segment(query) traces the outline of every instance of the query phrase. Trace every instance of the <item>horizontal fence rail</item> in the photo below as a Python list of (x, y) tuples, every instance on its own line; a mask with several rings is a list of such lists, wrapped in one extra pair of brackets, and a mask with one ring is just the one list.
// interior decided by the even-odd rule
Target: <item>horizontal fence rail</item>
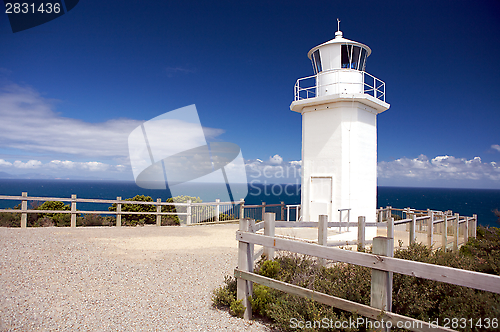
[[(252, 295), (252, 281), (269, 287), (317, 301), (340, 309), (350, 311), (372, 319), (390, 321), (395, 327), (397, 322), (402, 322), (405, 328), (415, 331), (454, 331), (454, 330), (390, 312), (392, 305), (392, 273), (398, 273), (425, 279), (447, 283), (500, 294), (500, 276), (407, 260), (392, 257), (395, 221), (392, 217), (389, 222), (364, 223), (365, 217), (358, 217), (358, 245), (366, 243), (364, 226), (376, 227), (382, 223), (387, 229), (388, 237), (374, 237), (373, 242), (373, 253), (358, 252), (329, 247), (327, 241), (326, 230), (330, 227), (344, 226), (345, 223), (328, 222), (327, 216), (319, 216), (319, 222), (277, 222), (273, 213), (266, 213), (265, 221), (257, 223), (250, 219), (240, 219), (240, 229), (236, 233), (236, 238), (239, 242), (238, 267), (234, 270), (237, 281), (237, 299), (241, 300), (245, 307), (244, 318), (251, 319), (251, 306), (248, 297)], [(273, 259), (275, 250), (282, 250), (317, 257), (319, 265), (328, 260), (372, 268), (372, 297), (370, 306), (364, 305), (272, 279), (253, 273), (253, 262), (264, 252), (268, 258)], [(309, 243), (276, 236), (274, 232), (276, 227), (294, 227), (318, 227), (318, 243)], [(456, 215), (437, 220), (432, 219), (434, 214), (419, 217), (420, 220), (428, 220), (432, 226), (454, 219), (460, 222), (460, 217)], [(254, 245), (262, 246), (264, 250), (254, 253)], [(414, 214), (410, 220), (414, 224), (417, 218)], [(463, 225), (474, 219), (466, 217)], [(261, 229), (264, 229), (264, 234), (257, 234)], [(400, 222), (403, 226), (410, 221)]]
[[(246, 215), (259, 216), (255, 219), (262, 219), (265, 212), (270, 210), (285, 218), (290, 216), (290, 211), (299, 211), (299, 205), (292, 205), (288, 206), (281, 202), (281, 204), (267, 204), (264, 202), (260, 205), (246, 205), (243, 199), (236, 202), (222, 202), (218, 199), (214, 202), (204, 202), (196, 203), (189, 200), (186, 202), (165, 202), (158, 198), (156, 201), (133, 201), (123, 200), (120, 196), (115, 199), (100, 199), (78, 198), (75, 194), (70, 198), (29, 196), (24, 191), (21, 196), (5, 195), (0, 195), (0, 200), (6, 200), (21, 201), (21, 209), (11, 209), (13, 208), (0, 209), (2, 213), (21, 213), (21, 228), (27, 227), (27, 215), (36, 213), (67, 214), (71, 214), (71, 227), (76, 227), (76, 217), (83, 214), (96, 215), (110, 215), (116, 217), (116, 226), (121, 226), (121, 222), (122, 216), (131, 215), (151, 215), (156, 216), (156, 225), (161, 226), (162, 221), (161, 216), (183, 216), (183, 224), (190, 225), (215, 223), (230, 222), (236, 221)], [(71, 210), (51, 210), (29, 209), (27, 203), (28, 201), (39, 202), (70, 202)], [(77, 203), (89, 204), (116, 204), (116, 211), (102, 210), (77, 210)], [(156, 206), (156, 211), (143, 212), (137, 211), (124, 211), (123, 207), (127, 205), (135, 205)], [(165, 207), (172, 207), (176, 211), (168, 212), (161, 211)]]

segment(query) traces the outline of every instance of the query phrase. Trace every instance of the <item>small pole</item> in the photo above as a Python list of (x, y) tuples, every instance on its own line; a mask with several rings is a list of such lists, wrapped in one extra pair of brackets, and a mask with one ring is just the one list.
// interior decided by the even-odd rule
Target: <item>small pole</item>
[(391, 217), (387, 224), (387, 237), (390, 238), (394, 239), (394, 219), (395, 218)]
[(445, 215), (443, 215), (444, 221), (443, 219), (443, 224), (442, 241), (442, 250), (443, 252), (446, 251), (447, 241), (447, 237), (448, 221), (448, 217), (445, 213)]
[(284, 220), (284, 213), (285, 205), (284, 201), (281, 201), (281, 211), (280, 220)]
[(474, 218), (472, 226), (472, 237), (476, 238), (477, 234), (477, 214), (473, 214), (473, 218)]
[[(264, 218), (264, 235), (274, 237), (275, 235), (275, 214), (273, 213), (265, 213)], [(271, 260), (275, 258), (274, 257), (275, 252), (274, 248), (264, 247), (264, 252), (263, 252), (266, 257)]]
[(215, 222), (219, 222), (220, 216), (220, 199), (216, 199), (215, 204)]
[(162, 216), (160, 215), (161, 211), (161, 207), (160, 202), (161, 204), (161, 198), (158, 198), (157, 200), (156, 213), (157, 211), (156, 218), (156, 226), (161, 226), (161, 222)]
[[(116, 225), (117, 227), (121, 227), (121, 210), (122, 204), (119, 202), (117, 203), (116, 218)], [(121, 201), (122, 197), (117, 197), (117, 201), (120, 201)]]
[(76, 227), (76, 201), (77, 195), (76, 194), (72, 194), (71, 197), (72, 201), (71, 202), (71, 226), (72, 228)]
[(429, 215), (428, 224), (428, 232), (427, 236), (428, 240), (428, 247), (431, 248), (432, 248), (433, 242), (433, 235), (434, 217), (434, 212), (428, 209), (428, 217)]
[[(27, 199), (23, 199), (21, 203), (21, 210), (22, 212), (21, 217), (21, 228), (26, 228), (27, 226)], [(27, 197), (27, 192), (22, 192), (22, 197)]]
[[(242, 303), (245, 308), (243, 318), (247, 320), (251, 319), (252, 315), (251, 305), (249, 299), (252, 295), (250, 292), (250, 286), (251, 282), (244, 279), (238, 278), (237, 281), (237, 300), (242, 300)], [(250, 271), (249, 261), (248, 257), (249, 251), (249, 244), (244, 242), (238, 241), (238, 269), (244, 271)], [(242, 218), (239, 222), (239, 230), (242, 232), (248, 232), (249, 224), (249, 219)], [(253, 260), (253, 257), (250, 258)]]
[(469, 217), (465, 217), (464, 230), (464, 244), (468, 242), (469, 232), (469, 226), (470, 220), (469, 222)]
[[(327, 245), (327, 241), (328, 221), (328, 216), (326, 215), (319, 215), (318, 224), (318, 244), (321, 245), (325, 246)], [(323, 257), (318, 259), (318, 264), (321, 265), (325, 265), (326, 261)]]
[[(372, 269), (371, 288), (371, 295), (370, 306), (389, 312), (392, 312), (392, 272), (382, 271), (383, 270)], [(373, 254), (381, 256), (393, 257), (393, 239), (382, 237), (375, 237), (373, 240)]]
[(192, 221), (192, 205), (191, 200), (187, 200), (187, 214), (186, 223), (187, 225), (191, 225)]
[[(289, 222), (290, 220), (289, 221), (290, 211), (290, 206), (287, 206), (287, 217), (286, 221)], [(297, 217), (296, 219), (298, 219)]]
[(459, 228), (459, 214), (457, 213), (455, 213), (455, 217), (454, 232), (453, 250), (455, 251), (458, 250), (458, 246)]
[(240, 207), (239, 218), (240, 220), (244, 218), (244, 204), (245, 202), (243, 198), (241, 199), (240, 200)]
[(262, 202), (262, 219), (261, 219), (263, 222), (265, 215), (266, 203), (264, 202)]
[(365, 248), (365, 227), (366, 217), (364, 216), (358, 216), (358, 240), (357, 251), (363, 251)]
[(410, 245), (414, 244), (416, 240), (416, 214), (412, 214), (411, 217), (412, 220), (410, 224), (410, 236), (409, 234), (410, 240), (409, 238)]

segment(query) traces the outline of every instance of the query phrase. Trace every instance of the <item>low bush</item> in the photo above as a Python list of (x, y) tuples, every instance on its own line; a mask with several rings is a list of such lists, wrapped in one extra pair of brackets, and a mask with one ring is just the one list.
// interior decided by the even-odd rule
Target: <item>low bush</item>
[[(393, 312), (425, 321), (439, 321), (442, 325), (445, 320), (457, 317), (477, 322), (486, 318), (492, 319), (500, 317), (500, 294), (492, 293), (400, 274), (393, 274)], [(350, 264), (336, 263), (328, 267), (318, 265), (316, 260), (306, 256), (292, 253), (279, 255), (274, 261), (260, 260), (255, 267), (256, 273), (272, 278), (366, 305), (370, 305), (371, 269)], [(254, 292), (250, 302), (255, 315), (270, 318), (278, 328), (287, 331), (295, 331), (292, 321), (319, 321), (326, 319), (333, 322), (355, 320), (360, 316), (309, 300), (282, 292), (254, 283)], [(423, 262), (469, 270), (498, 274), (497, 263), (500, 256), (500, 229), (478, 228), (478, 239), (471, 239), (459, 252), (443, 251), (433, 251), (421, 244), (415, 244), (406, 249), (397, 249), (394, 256), (398, 258)], [(236, 281), (232, 278), (227, 278), (225, 284), (214, 291), (213, 303), (219, 306), (230, 306), (236, 298)], [(479, 331), (485, 329), (469, 325), (464, 328), (456, 328), (460, 331)], [(326, 327), (300, 329), (304, 331), (329, 331)], [(348, 329), (350, 331), (365, 331), (364, 327)], [(392, 331), (405, 331), (393, 327)]]

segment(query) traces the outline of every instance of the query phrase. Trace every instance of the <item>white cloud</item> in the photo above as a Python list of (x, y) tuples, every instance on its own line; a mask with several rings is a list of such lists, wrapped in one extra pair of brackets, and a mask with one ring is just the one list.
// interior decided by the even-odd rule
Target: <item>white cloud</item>
[[(75, 119), (66, 118), (54, 112), (54, 104), (58, 101), (45, 98), (32, 88), (15, 85), (10, 85), (0, 90), (0, 139), (3, 148), (12, 148), (37, 153), (43, 152), (67, 154), (82, 157), (89, 157), (93, 159), (104, 158), (117, 158), (128, 159), (128, 135), (137, 127), (141, 125), (143, 121), (128, 119), (115, 119), (99, 123), (91, 123)], [(205, 135), (210, 139), (222, 134), (224, 130), (212, 128), (203, 128)], [(127, 163), (126, 160), (119, 163)]]
[(496, 144), (491, 145), (491, 148), (497, 150), (499, 153), (500, 151), (500, 145)]
[(24, 162), (17, 160), (13, 163), (14, 167), (21, 169), (28, 169), (39, 168), (42, 164), (42, 162), (37, 160), (29, 160), (29, 161), (24, 163)]
[(280, 165), (283, 161), (283, 158), (277, 154), (275, 155), (274, 156), (269, 158), (269, 162), (272, 164), (276, 165)]
[(12, 166), (12, 163), (7, 161), (3, 159), (0, 159), (0, 167), (3, 166)]
[(383, 161), (378, 163), (378, 177), (387, 179), (410, 178), (417, 180), (486, 180), (500, 181), (500, 169), (495, 162), (487, 163), (482, 161), (480, 157), (476, 157), (470, 160), (446, 155), (437, 157), (430, 159), (424, 155), (420, 155), (419, 157), (411, 159), (406, 157), (388, 162)]

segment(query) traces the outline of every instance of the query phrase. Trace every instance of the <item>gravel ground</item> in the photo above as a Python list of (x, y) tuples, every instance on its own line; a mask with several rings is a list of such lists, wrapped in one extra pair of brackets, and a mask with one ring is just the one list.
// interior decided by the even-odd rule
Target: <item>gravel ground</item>
[(254, 321), (246, 321), (233, 317), (226, 311), (214, 309), (211, 304), (212, 290), (222, 284), (225, 275), (232, 275), (237, 263), (237, 242), (234, 237), (238, 224), (186, 227), (90, 227), (73, 229), (56, 227), (19, 229), (9, 228), (0, 228), (0, 331), (232, 331), (272, 331), (269, 327)]

